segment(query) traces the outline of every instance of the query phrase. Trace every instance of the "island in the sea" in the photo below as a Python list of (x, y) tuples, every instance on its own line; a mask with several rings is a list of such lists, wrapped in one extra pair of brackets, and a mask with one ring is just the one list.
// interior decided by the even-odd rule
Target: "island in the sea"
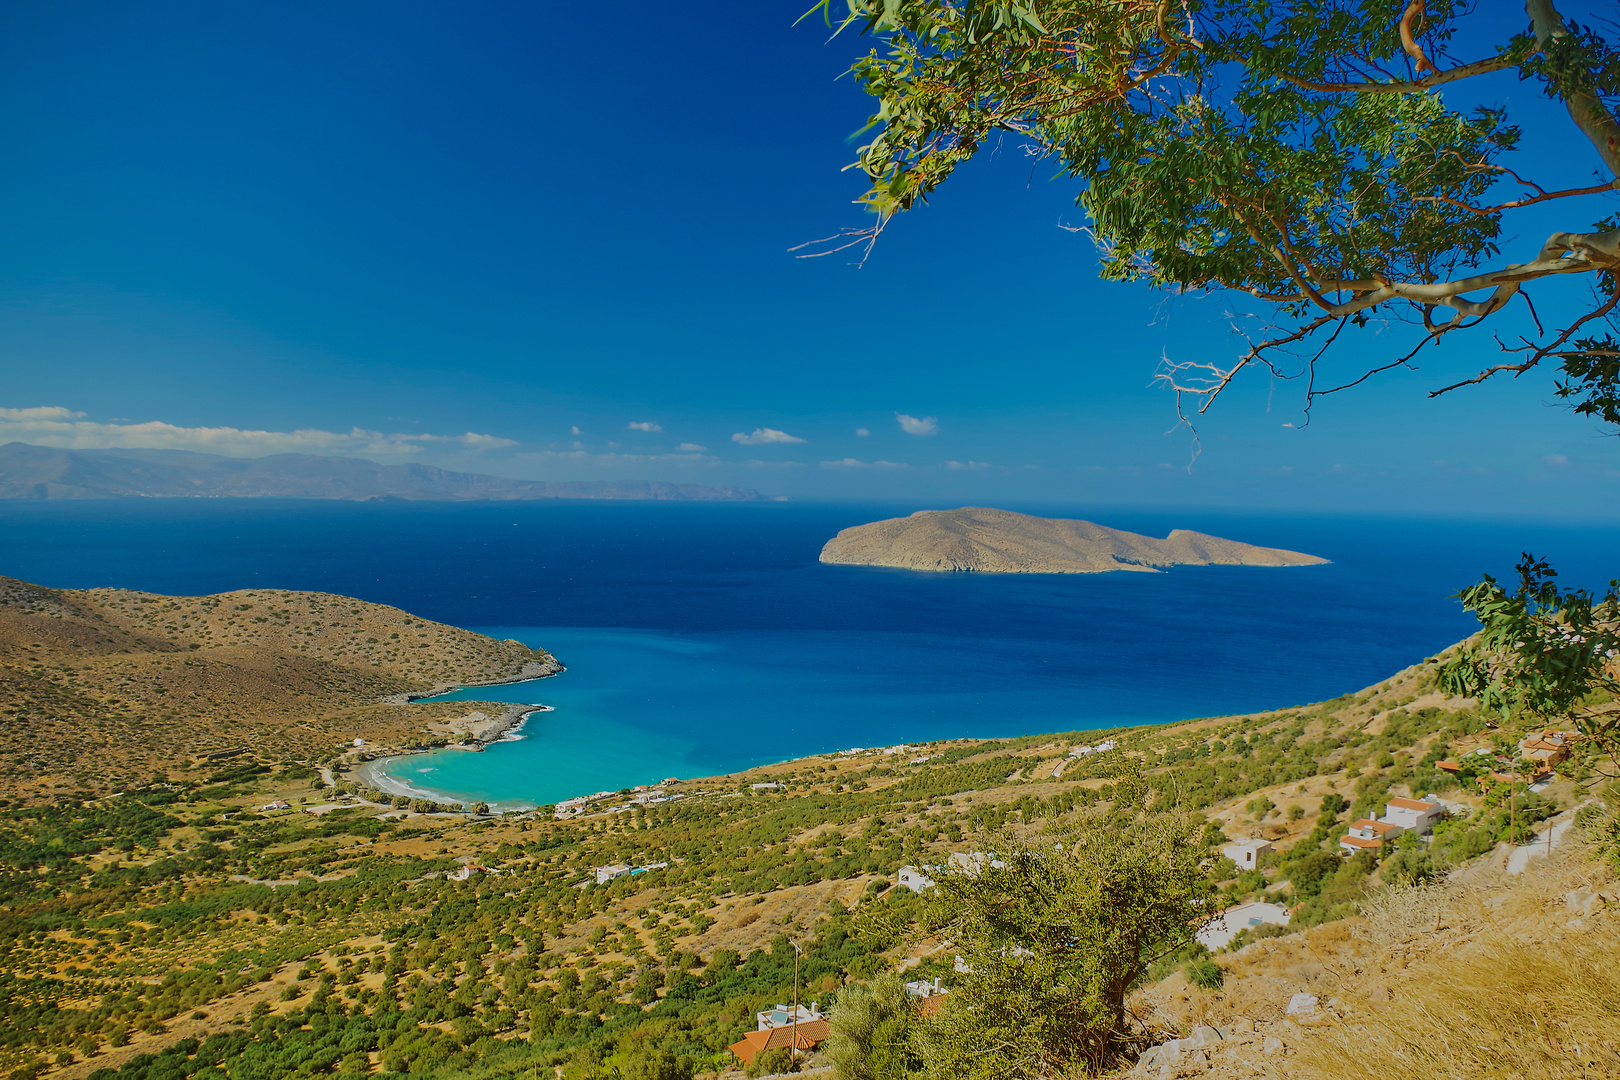
[(1041, 573), (1096, 573), (1119, 570), (1156, 572), (1159, 568), (1178, 565), (1297, 566), (1323, 564), (1329, 560), (1293, 551), (1257, 546), (1190, 531), (1173, 529), (1164, 540), (1106, 527), (1082, 520), (1050, 519), (980, 506), (941, 511), (924, 511), (844, 529), (822, 548), (821, 563), (873, 566), (942, 572)]

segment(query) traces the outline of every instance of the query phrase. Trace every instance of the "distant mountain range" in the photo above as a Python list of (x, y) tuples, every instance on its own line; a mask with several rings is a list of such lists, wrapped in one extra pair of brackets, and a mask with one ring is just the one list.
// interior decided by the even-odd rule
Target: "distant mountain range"
[(180, 450), (117, 449), (65, 450), (14, 442), (0, 446), (0, 500), (65, 500), (148, 498), (279, 498), (363, 501), (529, 501), (547, 499), (754, 501), (763, 497), (754, 489), (635, 480), (576, 482), (527, 481), (446, 470), (421, 464), (383, 465), (364, 459), (288, 453), (255, 458), (237, 458)]

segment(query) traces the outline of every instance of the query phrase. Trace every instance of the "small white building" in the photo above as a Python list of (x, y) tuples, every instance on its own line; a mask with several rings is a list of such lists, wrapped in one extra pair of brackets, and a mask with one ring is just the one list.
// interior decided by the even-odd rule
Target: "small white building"
[(749, 785), (752, 791), (771, 791), (780, 789), (783, 785), (778, 782), (760, 782)]
[(907, 865), (900, 868), (897, 877), (897, 885), (906, 888), (915, 893), (919, 893), (934, 886), (934, 880), (916, 866)]
[(972, 851), (968, 852), (953, 852), (947, 858), (947, 864), (950, 869), (970, 877), (976, 876), (987, 866), (995, 868), (1005, 868), (1005, 862), (981, 851)]
[(948, 990), (943, 985), (941, 977), (936, 976), (933, 980), (917, 980), (904, 983), (904, 989), (908, 996), (920, 999), (925, 999), (946, 994)]
[(1070, 752), (1070, 757), (1080, 758), (1108, 751), (1117, 747), (1117, 739), (1106, 739), (1095, 745), (1085, 745), (1074, 747)]
[(626, 864), (613, 864), (595, 868), (595, 877), (597, 885), (605, 884), (616, 879), (630, 875), (632, 868)]
[(1248, 839), (1223, 846), (1221, 850), (1223, 855), (1233, 861), (1240, 871), (1255, 869), (1261, 856), (1273, 850), (1272, 844), (1262, 839)]
[(1364, 850), (1380, 851), (1386, 843), (1394, 840), (1406, 830), (1400, 826), (1386, 821), (1371, 819), (1361, 819), (1352, 823), (1347, 833), (1339, 842), (1340, 847), (1351, 854)]
[(1281, 905), (1262, 902), (1255, 902), (1230, 908), (1221, 912), (1205, 927), (1196, 933), (1196, 940), (1212, 951), (1224, 947), (1244, 929), (1265, 924), (1288, 925), (1291, 917), (1289, 910)]
[(778, 1004), (771, 1009), (757, 1013), (758, 1029), (763, 1031), (795, 1024), (807, 1023), (825, 1018), (818, 1008), (818, 1002), (813, 1002), (808, 1006), (801, 1005), (793, 1006)]
[(259, 810), (265, 811), (291, 809), (290, 804), (284, 800), (276, 800), (262, 806)]

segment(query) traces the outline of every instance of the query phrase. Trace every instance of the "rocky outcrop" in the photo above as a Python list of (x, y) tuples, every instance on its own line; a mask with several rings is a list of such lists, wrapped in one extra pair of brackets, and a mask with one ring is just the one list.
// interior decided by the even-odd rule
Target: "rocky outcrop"
[(1078, 520), (1043, 518), (996, 509), (967, 507), (948, 511), (925, 511), (845, 529), (823, 547), (819, 561), (831, 564), (876, 566), (929, 571), (969, 571), (1003, 573), (1094, 573), (1121, 570), (1148, 572), (1175, 565), (1294, 566), (1321, 564), (1328, 560), (1297, 552), (1256, 546), (1187, 530), (1173, 530), (1162, 540)]
[(1260, 1056), (1274, 1055), (1285, 1049), (1282, 1040), (1272, 1035), (1236, 1027), (1196, 1026), (1188, 1037), (1171, 1040), (1148, 1049), (1139, 1059), (1133, 1071), (1137, 1075), (1162, 1080), (1199, 1074), (1213, 1064), (1232, 1063)]

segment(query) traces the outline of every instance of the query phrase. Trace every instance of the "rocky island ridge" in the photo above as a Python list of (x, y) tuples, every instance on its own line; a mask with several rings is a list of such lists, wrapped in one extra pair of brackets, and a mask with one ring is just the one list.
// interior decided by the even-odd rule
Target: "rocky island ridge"
[(1328, 560), (1300, 552), (1257, 546), (1187, 530), (1173, 530), (1163, 540), (1075, 519), (1050, 519), (993, 508), (964, 507), (952, 510), (918, 512), (903, 518), (892, 518), (844, 529), (825, 545), (820, 555), (821, 563), (872, 566), (943, 572), (1031, 573), (1098, 573), (1118, 570), (1148, 572), (1175, 565), (1298, 566), (1325, 564)]

